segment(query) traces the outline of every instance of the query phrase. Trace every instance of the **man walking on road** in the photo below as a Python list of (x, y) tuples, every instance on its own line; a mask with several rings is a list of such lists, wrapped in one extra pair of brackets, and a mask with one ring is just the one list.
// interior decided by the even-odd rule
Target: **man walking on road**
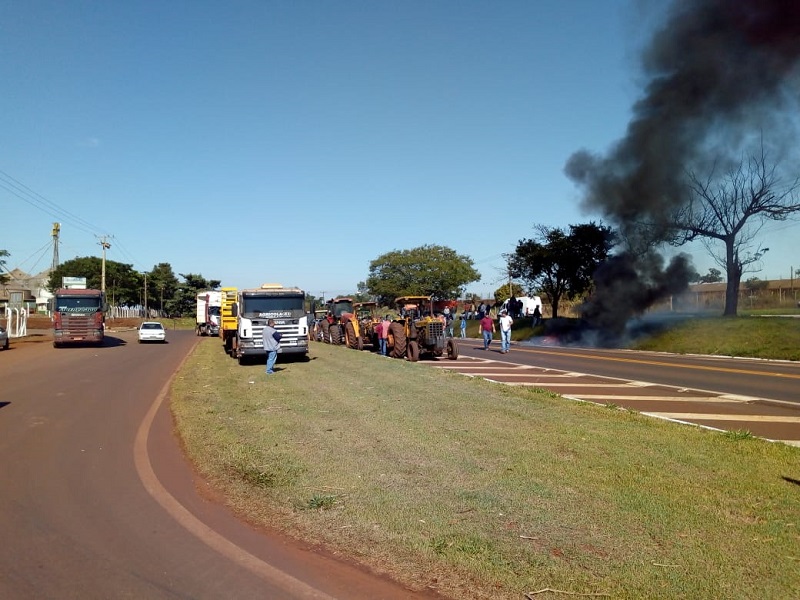
[(484, 350), (488, 350), (490, 344), (492, 340), (495, 329), (495, 325), (493, 320), (487, 312), (484, 317), (480, 320), (479, 329), (483, 336)]
[(512, 317), (508, 314), (507, 310), (503, 310), (499, 319), (501, 334), (501, 353), (508, 353), (510, 347), (511, 335), (511, 327), (513, 323)]

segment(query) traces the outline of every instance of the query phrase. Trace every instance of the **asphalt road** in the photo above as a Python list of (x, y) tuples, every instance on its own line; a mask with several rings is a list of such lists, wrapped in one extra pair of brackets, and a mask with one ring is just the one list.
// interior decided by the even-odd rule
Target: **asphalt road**
[(170, 331), (168, 345), (138, 345), (133, 331), (109, 335), (105, 346), (55, 349), (48, 342), (16, 344), (0, 354), (0, 564), (0, 599), (184, 598), (291, 599), (306, 598), (389, 599), (435, 597), (414, 593), (318, 549), (305, 547), (270, 531), (258, 531), (243, 523), (211, 497), (181, 456), (165, 401), (166, 384), (197, 341), (192, 331)]
[(800, 446), (800, 363), (718, 357), (672, 355), (660, 353), (514, 344), (508, 354), (499, 353), (499, 342), (495, 340), (488, 351), (484, 351), (481, 342), (473, 339), (459, 340), (460, 356), (458, 361), (439, 360), (430, 364), (511, 385), (526, 385), (550, 390), (571, 398), (605, 404), (613, 404), (657, 417), (719, 429), (748, 431), (757, 436)]
[[(53, 348), (48, 342), (16, 344), (0, 354), (0, 567), (0, 598), (201, 598), (333, 598), (360, 599), (431, 598), (436, 596), (417, 594), (356, 567), (344, 558), (296, 543), (273, 531), (255, 530), (232, 515), (209, 491), (186, 464), (175, 438), (165, 396), (168, 382), (198, 339), (189, 331), (170, 331), (167, 345), (138, 345), (133, 331), (112, 334), (104, 347)], [(515, 345), (509, 354), (483, 350), (477, 340), (463, 340), (459, 361), (440, 360), (421, 363), (503, 383), (548, 388), (570, 398), (629, 407), (651, 415), (717, 428), (746, 429), (766, 438), (800, 444), (800, 365), (793, 363), (710, 358), (572, 348), (544, 348)]]

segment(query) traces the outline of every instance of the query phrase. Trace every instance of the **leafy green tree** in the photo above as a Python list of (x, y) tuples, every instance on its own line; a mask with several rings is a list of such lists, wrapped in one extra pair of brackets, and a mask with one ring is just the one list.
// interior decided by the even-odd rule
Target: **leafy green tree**
[(765, 280), (762, 280), (757, 277), (750, 277), (745, 282), (745, 287), (752, 296), (759, 292), (766, 290), (768, 286), (769, 282)]
[(377, 298), (381, 305), (390, 305), (397, 296), (420, 295), (429, 295), (438, 301), (460, 297), (465, 285), (480, 279), (480, 274), (473, 268), (473, 262), (469, 257), (457, 254), (453, 249), (437, 245), (426, 245), (408, 250), (397, 250), (381, 255), (370, 263), (369, 274), (366, 283), (369, 293)]
[[(11, 255), (7, 250), (0, 250), (0, 271), (6, 270), (6, 262), (5, 258)], [(8, 274), (0, 272), (0, 284), (6, 284), (10, 278)]]
[(724, 281), (720, 270), (715, 268), (710, 268), (707, 274), (699, 277), (699, 283), (716, 283)]
[(168, 314), (176, 316), (190, 316), (195, 314), (197, 305), (196, 300), (198, 292), (206, 290), (213, 290), (220, 287), (221, 280), (217, 280), (205, 279), (201, 274), (178, 274), (184, 279), (184, 283), (179, 283), (172, 298), (168, 301), (165, 301), (164, 309)]
[(552, 228), (538, 224), (534, 228), (537, 234), (533, 239), (524, 239), (519, 242), (514, 253), (508, 257), (509, 272), (517, 274), (526, 283), (528, 288), (541, 290), (550, 299), (553, 317), (558, 317), (558, 306), (562, 298), (575, 297), (589, 290), (592, 284), (592, 275), (597, 267), (606, 259), (615, 243), (615, 236), (610, 227), (591, 222), (586, 224), (570, 225), (568, 231), (561, 228)]
[(173, 298), (180, 284), (169, 263), (158, 263), (147, 275), (148, 301), (148, 306), (154, 306), (157, 300), (159, 307), (163, 309)]
[[(142, 279), (140, 274), (134, 270), (132, 265), (106, 260), (106, 291), (109, 302), (118, 305), (134, 305), (139, 303), (142, 295)], [(91, 257), (78, 257), (60, 264), (51, 273), (48, 280), (47, 288), (51, 293), (62, 287), (63, 277), (81, 277), (86, 278), (87, 288), (102, 289), (102, 258)]]
[(513, 296), (518, 297), (525, 295), (522, 286), (516, 283), (511, 283), (510, 287), (507, 283), (499, 287), (494, 293), (495, 302), (501, 303)]

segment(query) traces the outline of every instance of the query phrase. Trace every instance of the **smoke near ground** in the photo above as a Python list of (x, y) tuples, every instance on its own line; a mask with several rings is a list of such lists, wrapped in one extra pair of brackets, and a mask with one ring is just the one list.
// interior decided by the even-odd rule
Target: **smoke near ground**
[[(618, 265), (608, 266), (611, 276), (623, 278), (627, 289), (633, 289), (637, 282), (646, 287), (632, 295), (642, 301), (654, 301), (652, 292), (675, 290), (680, 281), (660, 282), (654, 288), (652, 243), (667, 239), (669, 222), (674, 211), (688, 201), (685, 185), (687, 172), (707, 173), (711, 164), (725, 165), (728, 160), (739, 160), (748, 141), (763, 138), (773, 148), (787, 147), (796, 141), (793, 115), (800, 97), (800, 0), (677, 0), (644, 52), (642, 62), (647, 84), (640, 99), (633, 107), (633, 117), (624, 135), (605, 156), (582, 150), (570, 157), (564, 171), (583, 191), (583, 206), (589, 213), (600, 213), (619, 229), (633, 252), (620, 256)], [(663, 272), (663, 276), (685, 277), (690, 271), (679, 256)], [(612, 311), (618, 304), (602, 298), (594, 303)], [(615, 292), (615, 287), (598, 281), (598, 292)], [(626, 310), (642, 310), (646, 307), (628, 305)]]

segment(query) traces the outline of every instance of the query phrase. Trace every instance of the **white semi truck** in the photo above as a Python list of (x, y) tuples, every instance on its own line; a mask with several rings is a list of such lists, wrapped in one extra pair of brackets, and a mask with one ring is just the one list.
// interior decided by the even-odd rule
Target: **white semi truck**
[(224, 331), (225, 346), (227, 351), (243, 365), (250, 356), (264, 356), (262, 333), (264, 327), (270, 319), (274, 320), (276, 330), (282, 334), (279, 351), (281, 355), (307, 355), (309, 336), (308, 321), (305, 308), (305, 292), (298, 288), (283, 286), (279, 284), (264, 284), (258, 288), (237, 290), (236, 300), (230, 308), (231, 316), (236, 318), (236, 327), (235, 334), (231, 331)]
[(220, 320), (222, 297), (221, 291), (204, 291), (197, 294), (196, 333), (199, 336), (218, 336), (220, 328)]

